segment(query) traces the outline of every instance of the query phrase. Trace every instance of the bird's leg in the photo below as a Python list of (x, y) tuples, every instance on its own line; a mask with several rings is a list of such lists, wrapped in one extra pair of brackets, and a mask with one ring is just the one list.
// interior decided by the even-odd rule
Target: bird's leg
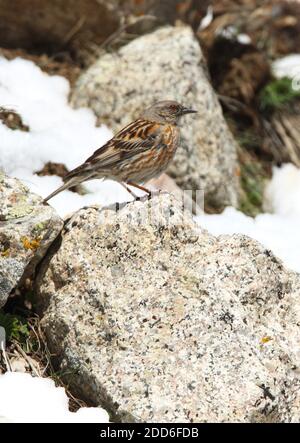
[(150, 197), (152, 193), (153, 192), (144, 187), (138, 184), (131, 182), (127, 182), (127, 184), (143, 191), (148, 194), (149, 198)]
[(136, 201), (139, 197), (127, 186), (126, 185), (126, 184), (122, 182), (119, 183), (125, 188), (127, 192), (131, 194), (134, 198)]
[(162, 193), (168, 193), (159, 189), (156, 191), (151, 191), (148, 189), (138, 184), (131, 182), (127, 182), (129, 185), (137, 188), (147, 193), (149, 199), (152, 196), (157, 196)]

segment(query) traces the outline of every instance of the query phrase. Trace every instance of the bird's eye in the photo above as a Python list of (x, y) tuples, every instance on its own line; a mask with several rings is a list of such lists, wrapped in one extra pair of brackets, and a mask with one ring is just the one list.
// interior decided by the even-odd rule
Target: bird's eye
[(176, 105), (170, 105), (169, 109), (171, 110), (169, 111), (176, 112), (178, 111), (178, 106)]

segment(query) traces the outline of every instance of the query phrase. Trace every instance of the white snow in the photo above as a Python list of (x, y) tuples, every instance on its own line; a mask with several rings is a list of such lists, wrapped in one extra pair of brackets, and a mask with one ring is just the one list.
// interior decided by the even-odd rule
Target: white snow
[(250, 36), (249, 35), (244, 33), (241, 33), (237, 35), (237, 41), (241, 44), (246, 45), (250, 45), (252, 41)]
[(295, 75), (299, 75), (300, 73), (300, 55), (298, 54), (292, 54), (285, 56), (276, 60), (272, 63), (272, 69), (273, 73), (277, 78), (288, 77), (292, 78)]
[(100, 408), (81, 408), (75, 413), (70, 412), (68, 406), (68, 398), (63, 387), (55, 387), (53, 380), (45, 378), (33, 377), (29, 373), (8, 372), (0, 376), (0, 422), (31, 423), (59, 423), (109, 423), (109, 417), (106, 411)]
[(216, 33), (226, 39), (231, 40), (235, 40), (239, 42), (240, 44), (247, 45), (251, 44), (252, 41), (250, 36), (247, 34), (238, 32), (238, 28), (234, 26), (226, 26), (228, 27), (217, 29)]
[[(58, 76), (50, 76), (43, 72), (32, 62), (19, 58), (9, 61), (4, 58), (0, 57), (0, 106), (14, 109), (21, 115), (23, 122), (30, 127), (30, 132), (9, 129), (0, 121), (0, 167), (8, 174), (21, 179), (32, 191), (45, 197), (57, 187), (63, 184), (61, 178), (52, 176), (39, 177), (34, 173), (40, 170), (49, 161), (63, 163), (70, 169), (79, 165), (98, 148), (104, 144), (113, 135), (106, 126), (96, 127), (96, 118), (90, 109), (74, 109), (68, 104), (69, 84), (65, 78)], [(98, 180), (86, 183), (85, 188), (91, 192), (83, 197), (68, 190), (51, 200), (51, 205), (63, 216), (89, 204), (110, 204), (116, 201), (127, 201), (131, 199), (130, 195), (119, 185), (110, 181), (102, 182)]]
[(278, 257), (282, 259), (287, 267), (300, 273), (300, 174), (300, 170), (291, 164), (287, 164), (280, 168), (275, 168), (273, 172), (273, 177), (266, 190), (265, 201), (265, 207), (271, 212), (258, 215), (254, 219), (231, 207), (227, 207), (221, 215), (208, 215), (206, 214), (195, 217), (197, 222), (211, 233), (217, 236), (223, 234), (227, 234), (231, 235), (237, 233), (245, 234), (257, 240), (267, 248), (272, 250)]
[(292, 81), (292, 86), (295, 91), (300, 91), (300, 54), (291, 54), (274, 61), (272, 65), (272, 69), (273, 73), (276, 78), (289, 77)]
[(206, 15), (204, 16), (199, 25), (198, 30), (199, 31), (201, 31), (205, 29), (212, 23), (213, 19), (213, 8), (210, 4), (207, 9)]

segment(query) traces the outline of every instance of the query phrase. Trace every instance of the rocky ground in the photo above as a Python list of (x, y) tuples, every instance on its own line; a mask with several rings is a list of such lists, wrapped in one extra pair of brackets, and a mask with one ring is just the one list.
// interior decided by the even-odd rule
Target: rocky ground
[[(43, 247), (45, 257), (35, 273), (36, 308), (42, 318), (41, 325), (56, 368), (72, 391), (92, 405), (106, 407), (112, 419), (120, 421), (173, 422), (218, 421), (255, 422), (299, 421), (298, 353), (299, 329), (299, 275), (288, 271), (271, 252), (249, 238), (239, 235), (214, 237), (198, 226), (173, 196), (163, 194), (152, 199), (133, 202), (120, 207), (82, 209), (66, 222), (61, 232), (62, 223), (47, 205), (38, 205), (38, 213), (48, 215), (47, 226), (52, 235), (52, 245), (45, 254), (48, 244), (46, 234), (40, 233), (39, 245)], [(22, 238), (27, 238), (19, 245), (18, 236), (2, 254), (1, 262), (2, 278), (13, 280), (10, 261), (17, 258), (25, 270), (33, 271), (33, 266), (40, 253), (32, 223), (27, 228), (28, 212), (37, 210), (30, 205), (38, 199), (16, 181), (2, 175), (1, 189), (4, 205), (3, 214), (9, 214), (13, 201), (22, 201), (22, 211), (14, 214), (13, 220), (22, 230)], [(10, 238), (11, 225), (2, 223), (0, 235)], [(30, 252), (26, 267), (21, 259), (20, 248)], [(10, 287), (6, 287), (1, 299), (9, 295)]]

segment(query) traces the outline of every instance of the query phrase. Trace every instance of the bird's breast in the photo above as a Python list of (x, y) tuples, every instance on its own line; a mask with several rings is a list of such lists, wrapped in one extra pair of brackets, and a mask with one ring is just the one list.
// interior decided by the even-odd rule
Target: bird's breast
[(157, 176), (164, 172), (173, 158), (179, 144), (180, 135), (179, 128), (175, 126), (168, 125), (162, 129), (161, 138), (159, 145), (155, 148), (151, 150), (151, 173), (151, 177)]
[(174, 155), (179, 144), (180, 134), (179, 128), (176, 126), (170, 125), (165, 128), (165, 129), (163, 133), (162, 142), (163, 148), (161, 154), (163, 156), (166, 158), (166, 161), (169, 161)]
[(146, 182), (164, 172), (171, 161), (175, 153), (179, 143), (179, 127), (168, 125), (152, 125), (148, 130), (147, 135), (150, 140), (150, 131), (153, 135), (153, 139), (150, 145), (151, 147), (148, 149), (135, 155), (130, 162), (127, 161), (123, 168), (123, 180), (128, 182), (128, 180), (139, 183)]

